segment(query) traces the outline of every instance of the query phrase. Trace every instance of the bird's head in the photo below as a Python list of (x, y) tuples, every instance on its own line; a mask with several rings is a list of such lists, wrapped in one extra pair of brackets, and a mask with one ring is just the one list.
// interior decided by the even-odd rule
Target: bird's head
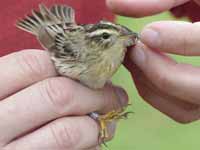
[(138, 34), (132, 31), (124, 26), (120, 25), (105, 21), (101, 21), (97, 24), (89, 24), (84, 26), (86, 33), (85, 39), (86, 39), (88, 45), (94, 50), (101, 51), (101, 52), (112, 51), (116, 51), (116, 52), (122, 49), (124, 50), (125, 49), (128, 47), (135, 45), (138, 39)]

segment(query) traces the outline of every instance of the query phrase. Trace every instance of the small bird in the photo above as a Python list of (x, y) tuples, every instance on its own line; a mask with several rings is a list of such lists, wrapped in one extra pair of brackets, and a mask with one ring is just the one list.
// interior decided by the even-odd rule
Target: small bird
[[(137, 33), (133, 32), (124, 26), (106, 21), (101, 21), (95, 24), (88, 24), (80, 25), (75, 22), (75, 11), (71, 7), (63, 5), (54, 5), (49, 9), (45, 5), (41, 4), (39, 6), (39, 11), (32, 10), (32, 15), (28, 15), (23, 19), (17, 22), (17, 27), (30, 33), (36, 36), (41, 45), (48, 51), (51, 59), (52, 60), (59, 75), (68, 77), (75, 80), (88, 87), (95, 90), (102, 88), (111, 78), (123, 61), (127, 47), (135, 45), (138, 39)], [(123, 110), (114, 110), (106, 115), (99, 115), (94, 112), (89, 115), (99, 121), (101, 129), (100, 135), (102, 139), (107, 138), (108, 134), (106, 126), (108, 122), (122, 118), (127, 113), (123, 113)]]

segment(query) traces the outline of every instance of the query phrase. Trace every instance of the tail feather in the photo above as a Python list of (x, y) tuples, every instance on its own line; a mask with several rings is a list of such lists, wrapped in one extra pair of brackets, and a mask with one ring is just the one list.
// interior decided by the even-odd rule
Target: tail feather
[(75, 16), (74, 11), (71, 7), (59, 5), (55, 5), (50, 9), (48, 9), (45, 5), (41, 4), (40, 6), (39, 4), (39, 13), (38, 11), (32, 10), (32, 16), (28, 15), (23, 19), (18, 21), (16, 25), (19, 28), (37, 36), (39, 33), (41, 28), (55, 24), (67, 23), (74, 24), (75, 24)]

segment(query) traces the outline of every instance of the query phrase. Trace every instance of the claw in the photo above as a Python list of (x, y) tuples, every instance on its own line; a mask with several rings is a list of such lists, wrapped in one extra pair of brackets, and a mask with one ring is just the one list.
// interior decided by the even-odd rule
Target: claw
[(121, 118), (119, 119), (128, 119), (130, 114), (133, 114), (135, 112), (126, 112), (122, 114), (121, 113)]
[(101, 139), (105, 139), (109, 137), (107, 126), (107, 124), (113, 121), (117, 121), (121, 119), (127, 119), (130, 113), (131, 114), (134, 112), (127, 112), (123, 113), (123, 111), (112, 111), (104, 115), (100, 115), (98, 119), (100, 126), (101, 129), (100, 134)]
[(104, 115), (99, 115), (99, 114), (94, 112), (90, 114), (90, 117), (99, 122), (100, 128), (99, 143), (103, 143), (103, 145), (107, 147), (107, 145), (105, 143), (106, 139), (109, 138), (108, 127), (107, 127), (109, 122), (110, 123), (114, 121), (117, 121), (121, 119), (127, 119), (130, 113), (131, 114), (134, 112), (124, 112), (124, 108), (123, 110), (119, 110), (117, 111), (115, 110), (108, 113)]

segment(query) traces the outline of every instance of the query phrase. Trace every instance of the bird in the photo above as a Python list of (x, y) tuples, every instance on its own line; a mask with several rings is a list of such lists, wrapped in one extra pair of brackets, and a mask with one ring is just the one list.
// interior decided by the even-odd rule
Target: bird
[[(40, 3), (38, 12), (34, 8), (31, 12), (31, 15), (27, 15), (17, 21), (16, 26), (21, 29), (34, 35), (38, 40), (42, 46), (48, 53), (55, 67), (58, 74), (72, 79), (91, 89), (96, 90), (103, 88), (106, 83), (109, 82), (114, 73), (118, 70), (124, 59), (128, 47), (136, 45), (138, 38), (138, 34), (132, 31), (126, 27), (118, 24), (103, 20), (101, 20), (97, 23), (93, 24), (77, 24), (75, 18), (75, 11), (71, 6), (56, 4), (49, 8)], [(124, 113), (124, 109), (121, 110), (114, 110), (104, 115), (100, 115), (94, 111), (89, 114), (93, 119), (98, 120), (101, 128), (100, 135), (102, 139), (108, 138), (107, 123), (122, 118), (128, 114)]]

